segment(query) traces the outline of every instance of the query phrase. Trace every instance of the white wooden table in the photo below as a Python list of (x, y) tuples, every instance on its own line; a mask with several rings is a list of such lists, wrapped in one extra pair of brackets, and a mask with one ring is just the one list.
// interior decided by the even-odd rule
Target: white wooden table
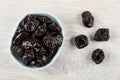
[[(120, 0), (0, 0), (0, 80), (120, 80)], [(24, 15), (31, 12), (35, 13), (35, 12), (39, 13), (40, 12), (49, 12), (53, 14), (58, 17), (61, 21), (63, 25), (65, 36), (65, 41), (61, 52), (59, 57), (57, 59), (54, 64), (46, 69), (42, 70), (27, 70), (23, 68), (21, 68), (12, 58), (11, 59), (9, 47), (10, 49), (10, 42), (18, 23)], [(108, 28), (110, 29), (110, 33), (111, 39), (107, 42), (96, 42), (90, 38), (94, 35), (94, 34), (97, 29), (103, 27)], [(80, 15), (84, 10), (89, 10), (94, 15), (95, 19), (95, 23), (93, 28), (87, 28), (83, 26)], [(72, 44), (71, 39), (80, 34), (84, 34), (88, 36), (89, 40), (89, 45), (85, 48), (81, 49), (77, 49), (73, 43)], [(102, 48), (104, 51), (106, 56), (104, 62), (98, 65), (95, 64), (91, 59), (91, 52), (97, 48)]]

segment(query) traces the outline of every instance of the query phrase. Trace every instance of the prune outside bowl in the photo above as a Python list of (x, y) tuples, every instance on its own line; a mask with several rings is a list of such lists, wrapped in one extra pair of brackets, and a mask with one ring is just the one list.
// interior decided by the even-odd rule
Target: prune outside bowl
[[(55, 61), (59, 55), (62, 47), (63, 47), (64, 41), (64, 35), (63, 26), (61, 22), (54, 14), (46, 12), (38, 12), (40, 13), (36, 12), (38, 13), (30, 13), (26, 15), (23, 16), (17, 24), (16, 27), (17, 25), (16, 29), (17, 28), (19, 23), (28, 15), (33, 14), (35, 15), (46, 16), (53, 20), (53, 22), (57, 23), (58, 25), (62, 30), (61, 32), (63, 36), (63, 40), (62, 44), (59, 48), (55, 55), (49, 63), (44, 66), (40, 67), (32, 67), (26, 66), (20, 61), (15, 58), (11, 53), (11, 48), (10, 51), (10, 55), (15, 62), (21, 67), (29, 70), (33, 70), (44, 69), (52, 65)], [(10, 43), (12, 43), (12, 38), (11, 41)], [(13, 31), (15, 32), (17, 30)], [(14, 35), (15, 33), (12, 34)], [(11, 44), (10, 45), (11, 47)]]

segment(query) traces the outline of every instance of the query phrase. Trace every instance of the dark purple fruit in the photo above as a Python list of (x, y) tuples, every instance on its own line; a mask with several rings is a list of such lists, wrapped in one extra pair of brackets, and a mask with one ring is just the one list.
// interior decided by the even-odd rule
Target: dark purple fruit
[(33, 44), (33, 40), (29, 39), (27, 39), (23, 41), (21, 46), (22, 46), (23, 49), (28, 50), (26, 49), (31, 49), (33, 45), (32, 42)]
[(45, 24), (38, 26), (38, 29), (34, 32), (34, 36), (39, 37), (45, 34), (46, 34), (47, 30), (46, 28), (46, 24)]
[(16, 45), (20, 45), (25, 38), (28, 37), (28, 33), (24, 32), (22, 32), (20, 33), (15, 35), (13, 38), (12, 44), (18, 46)]
[(13, 54), (16, 58), (21, 59), (22, 58), (24, 54), (23, 55), (24, 49), (20, 48), (22, 47), (16, 46), (14, 46), (11, 48), (12, 52), (12, 56)]
[(47, 47), (52, 49), (56, 49), (55, 48), (62, 45), (63, 38), (61, 34), (60, 36), (59, 34), (54, 36), (47, 34), (43, 39), (43, 44)]
[(80, 36), (75, 37), (75, 44), (78, 49), (80, 49), (86, 47), (88, 44), (88, 40), (87, 36), (83, 35), (78, 35)]
[(48, 64), (48, 58), (47, 60), (48, 57), (44, 55), (41, 55), (37, 56), (37, 57), (35, 61), (35, 64), (33, 64), (37, 67), (40, 67), (46, 65), (47, 62)]
[[(55, 54), (54, 52), (56, 51), (50, 49), (47, 49), (47, 54), (46, 55), (48, 57), (48, 62), (50, 62), (51, 58), (53, 58)], [(49, 57), (48, 56), (49, 56)]]
[(25, 25), (25, 31), (30, 32), (32, 32), (37, 28), (34, 23), (29, 21), (29, 23), (28, 21)]
[(32, 62), (35, 57), (35, 54), (33, 50), (31, 49), (29, 50), (25, 50), (23, 58), (23, 62), (24, 64), (29, 66), (32, 65)]
[(33, 47), (36, 52), (36, 55), (43, 55), (47, 53), (46, 49), (42, 46), (42, 45), (38, 44)]
[(102, 61), (103, 63), (103, 61), (105, 57), (104, 53), (102, 49), (95, 49), (97, 50), (93, 51), (92, 55), (92, 59), (96, 64), (100, 64)]
[(98, 29), (95, 34), (94, 36), (94, 40), (97, 41), (108, 41), (110, 37), (109, 33), (109, 29), (105, 28), (100, 28), (102, 29)]
[(86, 11), (82, 13), (82, 19), (84, 26), (88, 27), (89, 28), (93, 26), (94, 24), (94, 18), (90, 12), (88, 11)]
[(52, 24), (53, 23), (52, 19), (51, 19), (47, 17), (46, 18), (45, 20), (47, 24)]
[(62, 34), (57, 34), (55, 37), (55, 38), (57, 41), (57, 45), (60, 46), (62, 45), (63, 38)]
[[(62, 31), (60, 27), (61, 26), (55, 26), (57, 25), (52, 19), (46, 16), (37, 15), (33, 14), (29, 15), (27, 15), (19, 24), (13, 37), (11, 47), (11, 53), (21, 64), (22, 62), (25, 66), (36, 67), (41, 67), (47, 65), (53, 58), (56, 54), (59, 48), (60, 47), (61, 47), (63, 40), (63, 36), (61, 32)], [(56, 25), (52, 25), (55, 24), (56, 24)]]
[(60, 32), (61, 30), (61, 28), (54, 24), (50, 24), (48, 27), (48, 31), (53, 32)]

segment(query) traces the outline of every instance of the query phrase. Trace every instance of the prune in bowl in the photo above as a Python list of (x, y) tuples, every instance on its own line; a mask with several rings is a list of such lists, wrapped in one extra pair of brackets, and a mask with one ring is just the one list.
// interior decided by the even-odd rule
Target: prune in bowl
[(39, 14), (29, 14), (22, 19), (18, 25), (17, 29), (16, 30), (12, 39), (11, 44), (10, 50), (12, 55), (16, 61), (17, 61), (25, 67), (30, 68), (37, 68), (42, 69), (47, 67), (51, 65), (55, 60), (59, 54), (63, 43), (64, 34), (62, 29), (62, 25), (60, 21), (53, 15), (48, 13), (41, 13)]

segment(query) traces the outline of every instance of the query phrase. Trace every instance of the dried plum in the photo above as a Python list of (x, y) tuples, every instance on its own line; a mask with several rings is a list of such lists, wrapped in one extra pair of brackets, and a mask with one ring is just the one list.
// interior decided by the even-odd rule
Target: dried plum
[(43, 42), (45, 46), (49, 48), (54, 49), (59, 46), (61, 46), (63, 39), (62, 35), (58, 35), (60, 34), (53, 36), (49, 34), (48, 34), (43, 38)]
[(36, 26), (31, 22), (27, 22), (25, 25), (25, 31), (29, 32), (33, 32), (36, 28)]
[(60, 32), (61, 30), (62, 29), (55, 24), (51, 24), (48, 26), (48, 30), (51, 32)]
[(75, 39), (75, 44), (78, 49), (80, 49), (86, 47), (88, 44), (88, 40), (87, 36), (83, 35), (78, 35), (80, 36), (76, 36)]
[(47, 30), (46, 28), (46, 24), (45, 24), (38, 26), (38, 29), (34, 32), (34, 36), (39, 37), (45, 34), (46, 34)]
[(22, 49), (22, 48), (18, 46), (14, 46), (10, 49), (12, 50), (12, 55), (16, 56), (15, 57), (15, 58), (20, 59), (22, 58), (24, 54), (23, 55), (24, 49)]
[(12, 44), (17, 46), (17, 45), (21, 44), (23, 40), (27, 37), (28, 37), (28, 34), (26, 32), (22, 32), (20, 33), (15, 35), (13, 38)]
[(26, 65), (31, 66), (32, 64), (32, 62), (35, 57), (34, 51), (31, 49), (29, 50), (25, 50), (23, 58), (23, 63)]
[(98, 29), (95, 34), (94, 36), (94, 40), (97, 41), (108, 41), (110, 37), (109, 33), (109, 29), (105, 28), (100, 28), (102, 29)]
[(94, 18), (90, 12), (88, 11), (86, 11), (82, 13), (82, 19), (84, 26), (85, 26), (89, 28), (91, 28), (94, 24)]
[(103, 63), (103, 61), (105, 57), (104, 53), (102, 49), (95, 49), (97, 50), (93, 51), (92, 55), (92, 59), (96, 64), (100, 64), (102, 61)]

